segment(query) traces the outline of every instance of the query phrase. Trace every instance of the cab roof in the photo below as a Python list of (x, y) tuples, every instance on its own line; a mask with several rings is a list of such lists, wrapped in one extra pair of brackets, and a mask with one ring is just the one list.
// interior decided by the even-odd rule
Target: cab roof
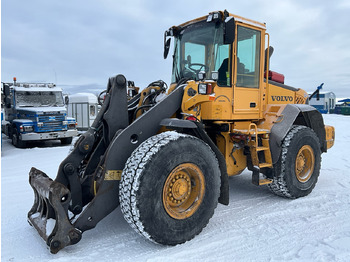
[[(234, 17), (235, 21), (241, 22), (247, 24), (252, 25), (259, 28), (264, 29), (266, 29), (266, 24), (250, 19), (230, 13), (229, 12), (229, 17)], [(219, 13), (223, 14), (222, 15), (223, 18), (224, 16), (225, 11), (215, 11), (217, 12), (212, 12), (205, 16), (200, 17), (189, 21), (181, 24), (180, 23), (179, 27), (185, 27), (191, 24), (198, 23), (196, 22), (202, 21), (207, 19), (210, 14)]]

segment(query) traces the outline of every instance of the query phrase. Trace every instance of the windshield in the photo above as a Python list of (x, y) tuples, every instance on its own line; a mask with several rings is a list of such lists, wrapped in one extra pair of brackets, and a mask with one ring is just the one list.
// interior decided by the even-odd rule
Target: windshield
[(28, 91), (17, 91), (16, 94), (16, 105), (19, 106), (29, 106), (33, 107), (48, 106), (64, 106), (63, 98), (61, 92), (59, 92), (49, 91), (51, 92), (43, 91), (32, 92)]
[(189, 26), (183, 29), (175, 39), (175, 49), (173, 65), (172, 83), (179, 82), (180, 79), (185, 78), (196, 80), (198, 80), (197, 72), (206, 71), (207, 78), (211, 79), (211, 72), (215, 71), (219, 73), (218, 84), (224, 86), (231, 86), (230, 59), (230, 44), (223, 45), (223, 23), (207, 23), (204, 21)]

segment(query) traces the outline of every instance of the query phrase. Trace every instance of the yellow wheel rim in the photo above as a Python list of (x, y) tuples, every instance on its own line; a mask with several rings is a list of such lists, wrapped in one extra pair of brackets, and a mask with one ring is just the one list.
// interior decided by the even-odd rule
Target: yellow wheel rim
[(299, 182), (305, 183), (306, 182), (311, 178), (314, 168), (315, 162), (314, 152), (311, 146), (307, 145), (304, 145), (299, 151), (296, 158), (295, 165), (295, 170), (296, 176)]
[(195, 164), (189, 163), (181, 164), (171, 171), (164, 185), (163, 190), (163, 204), (166, 211), (170, 216), (176, 219), (184, 219), (189, 217), (193, 215), (197, 210), (201, 204), (203, 200), (205, 191), (205, 181), (204, 176), (202, 172)]

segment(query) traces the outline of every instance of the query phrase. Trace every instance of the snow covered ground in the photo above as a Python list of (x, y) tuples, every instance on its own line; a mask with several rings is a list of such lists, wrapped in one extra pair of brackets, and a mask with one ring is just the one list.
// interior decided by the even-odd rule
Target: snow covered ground
[(202, 233), (189, 242), (173, 247), (162, 246), (152, 243), (138, 235), (124, 220), (119, 207), (99, 223), (96, 228), (84, 233), (81, 241), (77, 244), (65, 248), (55, 255), (50, 254), (44, 242), (26, 220), (27, 213), (33, 202), (33, 192), (28, 182), (28, 173), (31, 167), (35, 166), (54, 178), (59, 164), (65, 157), (70, 146), (62, 146), (58, 143), (47, 142), (30, 149), (16, 149), (10, 144), (10, 140), (3, 137), (2, 143), (1, 165), (1, 261), (53, 261), (57, 262), (82, 261), (249, 261), (350, 261), (350, 117), (335, 115), (324, 115), (325, 122), (336, 127), (336, 142), (334, 147), (322, 157), (322, 166), (318, 184), (309, 196), (295, 200), (288, 200), (271, 194), (266, 186), (257, 187), (250, 183), (251, 177), (248, 171), (239, 176), (230, 179), (230, 206), (219, 205), (212, 219)]

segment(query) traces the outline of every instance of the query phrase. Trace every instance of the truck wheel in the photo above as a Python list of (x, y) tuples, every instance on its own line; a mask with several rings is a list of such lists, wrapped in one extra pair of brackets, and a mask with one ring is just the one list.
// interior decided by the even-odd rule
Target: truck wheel
[(126, 220), (138, 233), (155, 242), (167, 245), (174, 245), (186, 242), (201, 232), (213, 214), (218, 202), (220, 183), (220, 172), (218, 162), (214, 153), (208, 145), (195, 137), (174, 132), (165, 132), (150, 138), (140, 145), (132, 154), (128, 160), (122, 174), (119, 196), (123, 215)]
[(68, 145), (72, 143), (72, 139), (74, 139), (72, 137), (68, 137), (66, 138), (61, 138), (60, 140), (62, 145)]
[(15, 147), (20, 148), (25, 148), (26, 146), (26, 142), (22, 141), (20, 137), (16, 128), (13, 128), (12, 137), (12, 143)]
[(277, 195), (289, 198), (296, 198), (308, 195), (314, 188), (318, 179), (320, 169), (321, 155), (319, 139), (312, 129), (304, 126), (293, 126), (285, 138), (282, 143), (282, 148), (280, 158), (272, 170), (273, 182), (268, 185), (270, 190)]

